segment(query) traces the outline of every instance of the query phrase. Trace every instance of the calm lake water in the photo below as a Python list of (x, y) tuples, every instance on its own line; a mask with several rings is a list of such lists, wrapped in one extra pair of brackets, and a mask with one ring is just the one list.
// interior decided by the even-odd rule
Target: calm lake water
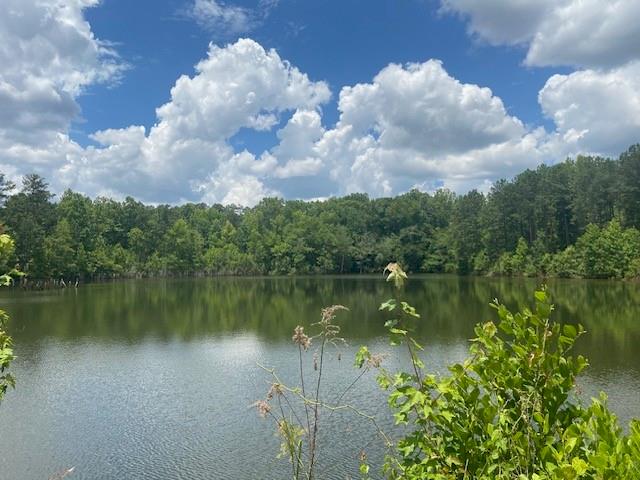
[[(76, 290), (37, 292), (1, 291), (0, 304), (11, 316), (10, 331), (14, 337), (17, 359), (11, 368), (19, 384), (0, 407), (0, 480), (45, 479), (65, 467), (76, 467), (71, 479), (226, 479), (241, 480), (288, 478), (288, 464), (275, 458), (279, 444), (270, 422), (260, 419), (249, 405), (266, 394), (269, 377), (257, 364), (273, 366), (292, 384), (296, 384), (297, 351), (291, 343), (292, 328), (317, 321), (321, 307), (339, 302), (351, 309), (340, 317), (343, 335), (351, 345), (341, 352), (342, 361), (331, 351), (327, 369), (327, 400), (357, 375), (352, 365), (353, 352), (365, 342), (371, 349), (390, 353), (389, 363), (404, 362), (386, 343), (378, 304), (391, 296), (391, 288), (379, 277), (261, 278), (133, 281), (83, 286)], [(556, 320), (582, 323), (589, 333), (579, 340), (578, 350), (589, 357), (591, 365), (579, 383), (586, 399), (603, 389), (608, 392), (611, 405), (624, 423), (640, 414), (640, 284), (591, 281), (554, 281), (548, 284), (557, 307)], [(429, 276), (412, 278), (405, 295), (423, 314), (419, 334), (426, 345), (425, 358), (430, 369), (443, 372), (446, 364), (464, 357), (474, 323), (494, 318), (488, 302), (496, 297), (513, 307), (530, 304), (536, 281)], [(382, 447), (371, 426), (353, 416), (335, 414), (321, 432), (323, 479), (357, 478), (357, 455), (363, 447), (374, 459)], [(377, 417), (386, 428), (391, 424), (385, 402), (371, 373), (344, 399)], [(312, 352), (305, 363), (312, 376)]]

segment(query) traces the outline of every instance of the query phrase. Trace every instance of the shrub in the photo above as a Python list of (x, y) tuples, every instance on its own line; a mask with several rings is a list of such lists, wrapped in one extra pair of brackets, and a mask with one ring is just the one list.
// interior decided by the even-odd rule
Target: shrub
[[(13, 359), (12, 340), (5, 330), (5, 326), (8, 319), (8, 315), (4, 311), (0, 310), (0, 403), (9, 387), (13, 387), (15, 384), (13, 377), (7, 371)], [(13, 240), (5, 233), (0, 236), (0, 262), (5, 268), (13, 255), (15, 247)], [(18, 276), (19, 272), (14, 269), (8, 274), (0, 275), (0, 286), (5, 286), (10, 285), (13, 281), (13, 276)]]
[(584, 233), (576, 243), (576, 250), (581, 258), (582, 276), (594, 278), (622, 278), (629, 275), (632, 264), (640, 255), (640, 232), (633, 228), (623, 229), (618, 221), (614, 219), (602, 229), (595, 225), (589, 225)]
[(473, 270), (475, 274), (485, 274), (489, 271), (490, 265), (490, 260), (487, 254), (486, 250), (483, 249), (474, 256), (473, 261)]
[[(416, 352), (421, 348), (411, 336), (411, 326), (420, 316), (408, 303), (391, 298), (379, 308), (393, 313), (395, 317), (387, 322), (392, 344), (407, 346), (411, 360), (412, 372), (384, 373), (379, 377), (380, 386), (389, 390), (389, 402), (397, 423), (408, 426), (409, 431), (397, 444), (396, 455), (388, 457), (385, 467), (388, 478), (449, 480), (458, 479), (640, 479), (640, 422), (631, 422), (628, 436), (623, 432), (613, 414), (608, 410), (604, 394), (585, 409), (574, 395), (576, 376), (588, 365), (585, 357), (569, 355), (574, 343), (584, 332), (580, 326), (558, 324), (549, 321), (553, 307), (545, 290), (535, 291), (535, 310), (526, 309), (514, 314), (496, 300), (493, 305), (499, 321), (477, 324), (466, 361), (449, 366), (449, 375), (440, 376), (426, 372)], [(399, 286), (405, 281), (400, 267), (388, 277)]]
[(555, 254), (547, 254), (543, 261), (544, 267), (547, 273), (554, 276), (569, 278), (576, 277), (582, 275), (581, 261), (574, 246), (569, 246), (564, 250)]
[(14, 358), (12, 348), (12, 341), (10, 336), (4, 330), (6, 321), (8, 320), (8, 316), (4, 311), (0, 310), (0, 402), (9, 387), (13, 387), (15, 383), (13, 377), (8, 373), (6, 371)]

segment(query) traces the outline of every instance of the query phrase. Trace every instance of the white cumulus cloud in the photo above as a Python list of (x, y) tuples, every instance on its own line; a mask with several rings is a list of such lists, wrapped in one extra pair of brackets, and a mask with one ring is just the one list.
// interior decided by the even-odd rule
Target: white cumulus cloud
[(318, 154), (331, 169), (332, 178), (341, 186), (341, 192), (366, 191), (375, 195), (390, 195), (418, 185), (434, 188), (441, 185), (463, 188), (474, 187), (488, 179), (510, 174), (539, 162), (542, 154), (539, 149), (543, 134), (539, 132), (530, 132), (519, 119), (508, 114), (501, 100), (487, 88), (461, 83), (446, 72), (441, 62), (431, 60), (424, 63), (403, 66), (391, 64), (384, 69), (369, 83), (342, 88), (339, 101), (340, 118), (335, 128), (327, 131), (314, 147)]
[(469, 0), (441, 0), (442, 11), (457, 13), (468, 20), (468, 27), (471, 34), (493, 45), (521, 45), (527, 49), (524, 64), (531, 66), (572, 66), (580, 69), (570, 74), (556, 74), (549, 78), (538, 97), (543, 114), (552, 119), (556, 127), (546, 141), (546, 150), (556, 157), (585, 153), (616, 155), (632, 144), (640, 141), (640, 106), (638, 90), (640, 86), (640, 21), (640, 1), (636, 0)]
[(280, 165), (275, 172), (275, 177), (285, 178), (314, 175), (318, 173), (324, 165), (322, 160), (318, 158), (314, 143), (321, 138), (325, 131), (322, 125), (319, 112), (311, 110), (297, 110), (285, 126), (276, 134), (280, 141), (271, 153), (285, 165)]
[(98, 0), (41, 0), (37, 1), (3, 0), (0, 18), (0, 163), (6, 171), (18, 176), (28, 171), (46, 173), (65, 164), (69, 156), (79, 153), (80, 148), (70, 140), (67, 133), (71, 123), (81, 112), (76, 100), (92, 83), (117, 83), (126, 67), (109, 44), (96, 38), (83, 14), (85, 8), (97, 5)]
[(640, 32), (640, 2), (635, 0), (441, 0), (442, 9), (447, 12), (456, 12), (469, 20), (469, 32), (494, 45), (524, 45), (528, 48), (525, 63), (532, 66), (549, 66), (566, 65), (590, 68), (614, 67), (639, 58)]
[(640, 141), (640, 62), (633, 62), (622, 67), (608, 71), (584, 70), (565, 75), (553, 75), (539, 93), (539, 101), (545, 115), (553, 120), (557, 127), (555, 140), (559, 150), (563, 149), (568, 153), (593, 153), (609, 155), (615, 155), (625, 150), (629, 146)]
[[(211, 46), (208, 57), (197, 65), (194, 77), (180, 76), (171, 91), (171, 101), (157, 109), (158, 122), (147, 132), (141, 127), (99, 132), (93, 136), (102, 146), (87, 149), (79, 160), (72, 160), (68, 172), (80, 172), (76, 184), (99, 185), (111, 170), (110, 189), (123, 192), (135, 190), (138, 196), (151, 201), (201, 200), (254, 205), (262, 196), (278, 194), (309, 197), (363, 191), (376, 195), (396, 194), (415, 186), (432, 189), (442, 185), (460, 190), (485, 185), (487, 181), (517, 172), (545, 158), (545, 131), (531, 131), (517, 118), (508, 114), (501, 100), (487, 88), (460, 82), (448, 74), (439, 60), (401, 66), (392, 64), (377, 73), (372, 82), (343, 87), (338, 101), (339, 121), (331, 129), (323, 126), (319, 108), (331, 95), (325, 83), (313, 81), (283, 60), (273, 50), (267, 51), (253, 40), (241, 40), (225, 47)], [(276, 133), (278, 145), (263, 153), (236, 152), (228, 141), (242, 129), (271, 129), (289, 111), (295, 112)]]
[(271, 190), (263, 186), (263, 179), (276, 168), (275, 159), (266, 154), (256, 160), (248, 151), (237, 155), (228, 141), (242, 129), (269, 130), (278, 122), (281, 115), (299, 109), (311, 112), (330, 98), (329, 87), (323, 82), (314, 82), (297, 69), (281, 59), (274, 50), (267, 50), (252, 40), (242, 39), (225, 47), (211, 45), (208, 56), (196, 65), (193, 77), (182, 75), (171, 90), (171, 100), (156, 110), (158, 121), (146, 135), (141, 127), (97, 132), (93, 137), (104, 146), (86, 150), (85, 158), (78, 160), (78, 170), (86, 177), (88, 172), (95, 172), (96, 181), (101, 181), (106, 166), (116, 173), (113, 183), (123, 193), (131, 188), (131, 181), (138, 184), (138, 195), (150, 201), (178, 201), (205, 198), (211, 201), (228, 202), (242, 199), (244, 204), (253, 204)]

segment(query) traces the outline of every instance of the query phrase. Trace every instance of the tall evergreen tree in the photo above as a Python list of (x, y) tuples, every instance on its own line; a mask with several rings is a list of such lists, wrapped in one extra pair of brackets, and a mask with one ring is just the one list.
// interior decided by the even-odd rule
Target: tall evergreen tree
[(620, 156), (619, 163), (620, 174), (619, 175), (619, 195), (620, 209), (622, 213), (625, 225), (640, 228), (640, 144), (635, 144)]

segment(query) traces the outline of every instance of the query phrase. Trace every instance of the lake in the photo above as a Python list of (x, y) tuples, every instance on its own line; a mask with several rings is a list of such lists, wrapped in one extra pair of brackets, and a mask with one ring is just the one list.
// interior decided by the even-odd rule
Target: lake
[[(273, 366), (289, 384), (296, 385), (297, 350), (290, 340), (294, 326), (317, 322), (321, 307), (340, 303), (351, 309), (337, 317), (349, 346), (328, 355), (326, 383), (328, 401), (358, 374), (352, 365), (354, 352), (361, 343), (390, 354), (391, 365), (407, 360), (385, 342), (382, 316), (376, 307), (394, 293), (380, 276), (276, 278), (232, 278), (128, 281), (81, 286), (77, 289), (38, 292), (0, 291), (0, 304), (11, 316), (9, 331), (14, 337), (17, 358), (11, 369), (18, 382), (0, 407), (0, 479), (5, 480), (45, 479), (64, 468), (76, 467), (69, 479), (289, 479), (287, 462), (275, 458), (280, 446), (272, 425), (249, 406), (267, 393), (269, 377), (257, 364)], [(556, 280), (548, 283), (556, 306), (555, 320), (583, 323), (588, 333), (580, 339), (576, 350), (588, 356), (591, 365), (578, 383), (585, 400), (604, 389), (622, 422), (640, 416), (640, 285), (636, 283)], [(531, 304), (536, 280), (468, 278), (449, 276), (414, 276), (404, 294), (422, 314), (418, 335), (426, 345), (425, 357), (428, 368), (442, 373), (448, 363), (463, 358), (475, 323), (495, 318), (489, 303), (495, 296), (511, 307)], [(372, 459), (380, 454), (381, 444), (371, 425), (352, 415), (338, 414), (331, 417), (320, 432), (322, 478), (333, 479), (357, 478), (358, 454), (364, 448)], [(384, 395), (377, 389), (373, 372), (365, 376), (344, 400), (376, 416), (385, 428), (392, 426)], [(308, 375), (313, 375), (311, 351), (304, 359)]]

